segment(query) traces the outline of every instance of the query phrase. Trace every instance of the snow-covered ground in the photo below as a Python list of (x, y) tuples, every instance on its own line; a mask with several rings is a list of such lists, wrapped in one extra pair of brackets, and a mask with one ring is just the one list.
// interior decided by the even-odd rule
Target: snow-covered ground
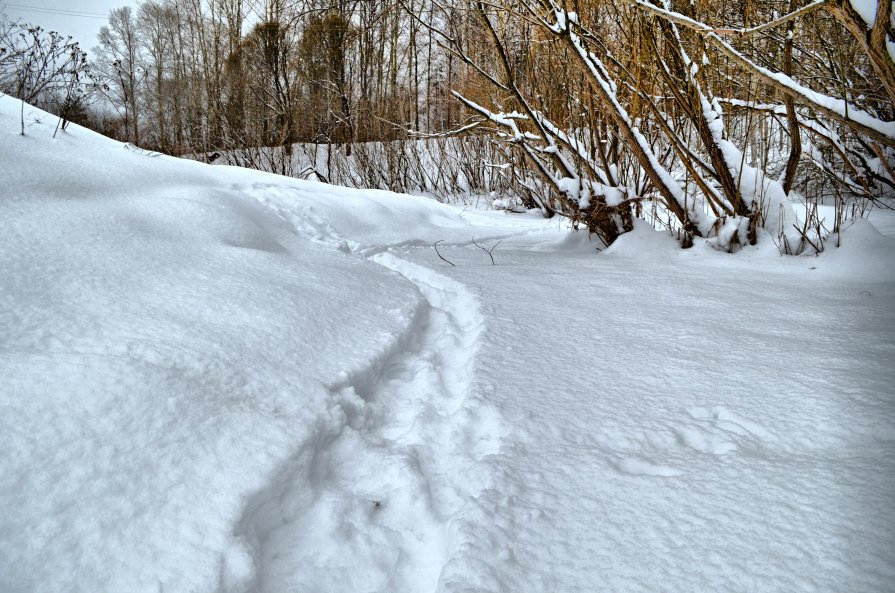
[(895, 591), (895, 224), (885, 211), (871, 217), (889, 236), (860, 220), (843, 234), (843, 246), (816, 257), (781, 257), (770, 240), (731, 256), (700, 245), (684, 252), (662, 234), (641, 227), (601, 253), (582, 235), (536, 217), (464, 210), (421, 198), (353, 190), (159, 156), (113, 142), (75, 126), (52, 140), (54, 119), (29, 108), (27, 137), (17, 136), (17, 102), (1, 98), (0, 120), (0, 592), (272, 592), (861, 591)]

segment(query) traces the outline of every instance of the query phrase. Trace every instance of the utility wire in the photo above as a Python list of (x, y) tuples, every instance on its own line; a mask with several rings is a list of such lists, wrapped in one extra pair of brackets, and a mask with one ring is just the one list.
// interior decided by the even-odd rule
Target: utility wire
[(63, 8), (40, 6), (36, 6), (28, 4), (8, 3), (4, 3), (4, 5), (23, 9), (30, 9), (46, 11), (51, 11), (71, 13), (94, 16), (104, 16), (104, 13)]
[(17, 12), (32, 12), (42, 14), (49, 14), (74, 17), (98, 19), (106, 20), (109, 16), (100, 13), (79, 11), (60, 9), (54, 9), (39, 7), (34, 7), (16, 4), (6, 4), (2, 6)]

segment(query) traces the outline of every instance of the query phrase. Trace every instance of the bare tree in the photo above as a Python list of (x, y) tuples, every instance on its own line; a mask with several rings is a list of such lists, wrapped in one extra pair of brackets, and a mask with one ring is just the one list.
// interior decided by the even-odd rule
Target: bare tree
[(145, 77), (145, 72), (140, 66), (140, 47), (136, 19), (130, 6), (111, 10), (108, 26), (103, 26), (98, 34), (99, 46), (94, 50), (97, 56), (93, 67), (101, 78), (109, 98), (113, 105), (123, 110), (123, 116), (127, 139), (134, 144), (140, 144), (140, 112), (138, 94)]

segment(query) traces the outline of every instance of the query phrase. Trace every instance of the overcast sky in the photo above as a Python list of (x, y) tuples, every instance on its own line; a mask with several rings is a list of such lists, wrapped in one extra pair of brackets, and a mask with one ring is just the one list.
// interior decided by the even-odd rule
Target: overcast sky
[(108, 15), (111, 9), (127, 5), (135, 6), (136, 2), (131, 0), (0, 0), (0, 13), (4, 14), (11, 20), (19, 20), (32, 24), (39, 25), (44, 29), (57, 31), (65, 36), (70, 35), (92, 56), (92, 48), (97, 45), (97, 34), (100, 27), (107, 23)]

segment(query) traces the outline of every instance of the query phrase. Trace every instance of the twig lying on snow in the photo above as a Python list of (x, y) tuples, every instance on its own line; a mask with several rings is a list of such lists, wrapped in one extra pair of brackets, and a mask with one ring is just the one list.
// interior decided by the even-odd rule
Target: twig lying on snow
[(434, 243), (434, 247), (437, 255), (438, 255), (438, 257), (452, 266), (456, 266), (457, 265), (448, 260), (442, 256), (438, 250), (437, 246), (439, 242), (441, 242), (444, 240), (439, 240)]
[(493, 251), (503, 240), (499, 240), (489, 249), (488, 249), (482, 245), (476, 242), (475, 238), (473, 238), (472, 241), (475, 246), (481, 249), (486, 252), (489, 256), (491, 260), (492, 265), (496, 265), (493, 257)]

